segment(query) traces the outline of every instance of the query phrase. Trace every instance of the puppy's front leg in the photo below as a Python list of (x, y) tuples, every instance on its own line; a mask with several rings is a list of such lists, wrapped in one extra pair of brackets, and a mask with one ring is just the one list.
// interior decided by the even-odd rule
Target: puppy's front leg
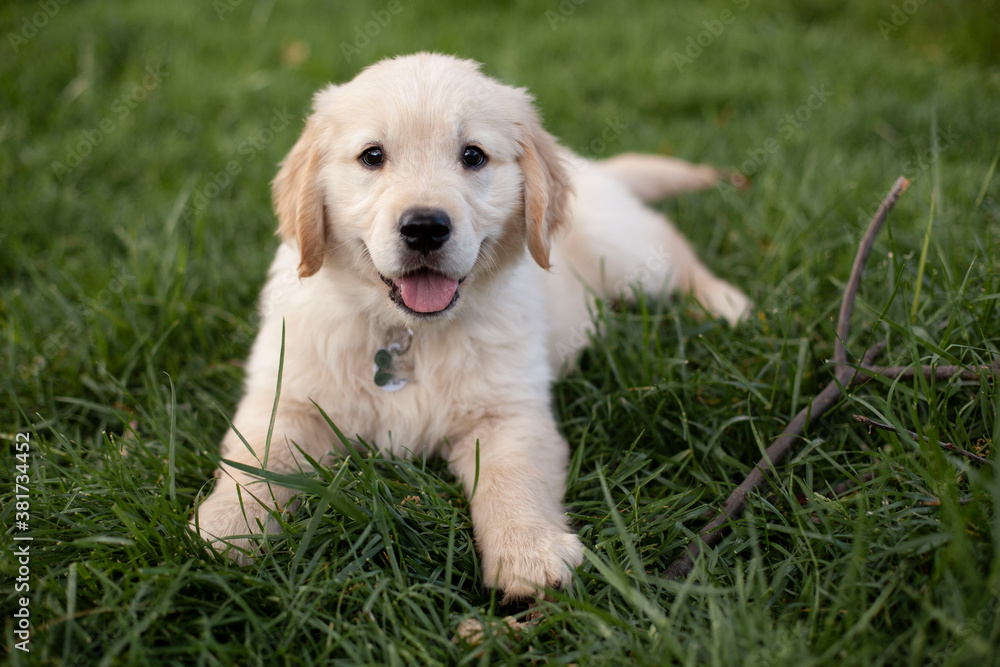
[(568, 530), (563, 505), (569, 446), (558, 432), (550, 415), (540, 413), (493, 419), (481, 424), (450, 449), (449, 462), (452, 472), (461, 480), (470, 505), (476, 543), (480, 553), (485, 584), (503, 590), (505, 603), (539, 594), (542, 587), (564, 587), (571, 579), (573, 569), (583, 561), (582, 545), (576, 535)]
[[(252, 563), (255, 546), (248, 537), (265, 534), (273, 535), (281, 532), (279, 524), (273, 513), (285, 509), (294, 494), (291, 490), (274, 484), (270, 484), (223, 464), (217, 473), (218, 480), (211, 494), (198, 505), (196, 516), (190, 522), (191, 527), (217, 551), (226, 554), (238, 564)], [(255, 462), (247, 465), (261, 465)]]
[[(224, 464), (217, 473), (218, 480), (212, 492), (198, 505), (196, 518), (190, 524), (216, 551), (227, 552), (232, 559), (244, 565), (252, 560), (253, 545), (248, 536), (280, 533), (280, 526), (273, 512), (285, 511), (296, 492), (276, 484), (267, 483), (258, 478)], [(294, 404), (286, 400), (278, 409), (265, 469), (279, 473), (295, 473), (303, 468), (296, 447), (304, 447), (319, 459), (333, 439), (333, 433), (313, 405)], [(273, 395), (249, 393), (243, 400), (234, 422), (245, 440), (257, 449), (251, 453), (236, 433), (229, 431), (222, 442), (223, 457), (253, 467), (262, 467), (265, 462), (264, 450), (270, 428), (270, 410), (264, 401), (273, 401)]]

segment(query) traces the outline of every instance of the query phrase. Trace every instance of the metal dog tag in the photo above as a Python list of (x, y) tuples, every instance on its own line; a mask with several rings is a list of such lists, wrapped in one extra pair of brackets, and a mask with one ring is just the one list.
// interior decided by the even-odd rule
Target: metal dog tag
[(397, 358), (409, 351), (412, 344), (413, 334), (412, 329), (407, 329), (406, 333), (408, 337), (405, 348), (400, 342), (393, 342), (384, 348), (378, 349), (374, 355), (373, 376), (376, 386), (388, 392), (394, 392), (403, 388), (409, 381), (403, 377), (398, 377), (397, 372), (405, 370), (406, 364), (401, 364)]

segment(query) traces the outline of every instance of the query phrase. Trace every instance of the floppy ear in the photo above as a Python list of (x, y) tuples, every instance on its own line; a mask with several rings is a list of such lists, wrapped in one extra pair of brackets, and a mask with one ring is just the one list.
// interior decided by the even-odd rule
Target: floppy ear
[(299, 246), (301, 259), (298, 269), (300, 278), (308, 277), (316, 273), (322, 265), (326, 246), (325, 211), (323, 193), (318, 181), (318, 174), (321, 158), (318, 146), (318, 132), (311, 118), (307, 123), (302, 135), (283, 161), (280, 169), (272, 184), (272, 192), (275, 211), (279, 220), (278, 234), (287, 242), (293, 242)]
[(533, 112), (532, 119), (524, 126), (525, 134), (520, 143), (524, 153), (520, 160), (524, 178), (524, 190), (527, 245), (534, 260), (544, 269), (548, 269), (551, 240), (559, 229), (568, 222), (568, 209), (571, 186), (568, 173), (559, 155), (560, 149), (554, 138), (542, 128)]

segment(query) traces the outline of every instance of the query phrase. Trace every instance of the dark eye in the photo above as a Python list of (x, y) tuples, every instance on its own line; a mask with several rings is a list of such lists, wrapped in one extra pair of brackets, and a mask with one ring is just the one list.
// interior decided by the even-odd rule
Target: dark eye
[(475, 146), (466, 146), (463, 152), (462, 161), (467, 167), (474, 168), (479, 168), (486, 164), (487, 158), (481, 149)]
[(377, 146), (372, 146), (363, 151), (359, 158), (363, 164), (369, 167), (378, 167), (382, 165), (384, 158), (383, 150)]

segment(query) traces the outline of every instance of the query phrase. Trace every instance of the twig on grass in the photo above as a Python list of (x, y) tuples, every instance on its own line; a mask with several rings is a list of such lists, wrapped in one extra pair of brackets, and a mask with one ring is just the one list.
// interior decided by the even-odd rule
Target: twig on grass
[(910, 366), (876, 366), (864, 365), (859, 369), (866, 373), (891, 379), (911, 380), (919, 373), (928, 379), (947, 380), (956, 377), (961, 380), (972, 381), (979, 379), (980, 373), (984, 373), (989, 377), (996, 377), (1000, 370), (1000, 361), (987, 365), (980, 365), (969, 368), (957, 365), (934, 366), (926, 365), (915, 368)]
[[(727, 532), (728, 524), (743, 511), (748, 495), (759, 488), (765, 480), (765, 471), (781, 464), (789, 455), (794, 444), (798, 441), (810, 419), (817, 419), (826, 412), (853, 382), (859, 369), (847, 366), (846, 342), (849, 334), (851, 316), (865, 263), (878, 233), (888, 214), (910, 181), (901, 175), (880, 205), (859, 245), (842, 301), (837, 325), (833, 359), (835, 364), (834, 378), (786, 427), (780, 436), (770, 445), (744, 481), (730, 494), (717, 516), (699, 531), (698, 538), (688, 544), (683, 555), (668, 565), (665, 572), (666, 579), (674, 580), (687, 575), (691, 570), (704, 545), (710, 549), (718, 544)], [(861, 365), (870, 365), (884, 345), (878, 344), (866, 352)]]
[(972, 452), (958, 447), (951, 443), (939, 441), (934, 441), (925, 436), (922, 436), (910, 430), (900, 430), (890, 425), (875, 421), (864, 416), (855, 414), (852, 418), (857, 422), (869, 427), (869, 432), (873, 429), (885, 430), (896, 433), (903, 432), (910, 436), (914, 441), (923, 440), (927, 442), (935, 442), (942, 448), (949, 452), (963, 456), (976, 463), (983, 465), (992, 465), (992, 461)]

